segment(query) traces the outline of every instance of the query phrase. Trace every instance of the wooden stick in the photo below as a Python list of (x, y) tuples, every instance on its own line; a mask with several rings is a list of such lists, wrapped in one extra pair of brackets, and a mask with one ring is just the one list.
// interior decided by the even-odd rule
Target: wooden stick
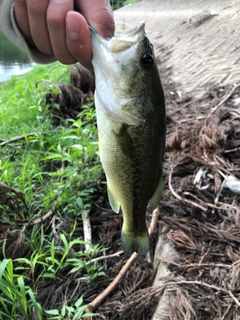
[(150, 225), (148, 229), (148, 232), (150, 237), (156, 232), (158, 219), (159, 215), (159, 209), (158, 207), (153, 211)]
[(127, 272), (133, 264), (137, 259), (138, 258), (138, 254), (135, 252), (134, 252), (127, 261), (125, 265), (124, 265), (115, 279), (110, 283), (106, 289), (91, 302), (88, 306), (86, 310), (87, 314), (88, 312), (90, 313), (96, 309), (106, 298), (122, 281)]
[(87, 262), (86, 265), (89, 265), (93, 263), (98, 261), (105, 260), (115, 257), (118, 257), (124, 253), (124, 251), (122, 250), (117, 252), (116, 253), (104, 256), (101, 256), (93, 259)]
[(82, 217), (83, 227), (84, 236), (85, 246), (86, 251), (88, 251), (90, 248), (92, 243), (92, 239), (91, 226), (89, 215), (89, 209), (87, 212), (86, 210), (81, 213)]

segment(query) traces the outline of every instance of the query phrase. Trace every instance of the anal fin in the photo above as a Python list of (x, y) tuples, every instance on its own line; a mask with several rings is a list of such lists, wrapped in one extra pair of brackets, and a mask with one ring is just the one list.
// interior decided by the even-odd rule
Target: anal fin
[(120, 203), (118, 202), (114, 196), (114, 194), (112, 193), (110, 184), (108, 182), (107, 187), (108, 197), (110, 205), (113, 211), (116, 211), (114, 212), (119, 213), (120, 209)]
[(163, 188), (163, 180), (162, 173), (159, 180), (159, 182), (153, 196), (152, 197), (149, 202), (149, 207), (150, 205), (151, 210), (153, 210), (158, 207), (160, 200), (162, 196)]

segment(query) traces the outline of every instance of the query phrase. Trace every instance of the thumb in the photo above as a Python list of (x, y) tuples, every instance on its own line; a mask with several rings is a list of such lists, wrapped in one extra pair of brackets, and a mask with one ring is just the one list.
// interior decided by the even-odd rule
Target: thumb
[(76, 0), (75, 3), (76, 8), (85, 18), (89, 25), (90, 25), (101, 35), (105, 38), (111, 38), (114, 34), (115, 26), (112, 9), (110, 4), (108, 0), (85, 0), (87, 1), (80, 0)]

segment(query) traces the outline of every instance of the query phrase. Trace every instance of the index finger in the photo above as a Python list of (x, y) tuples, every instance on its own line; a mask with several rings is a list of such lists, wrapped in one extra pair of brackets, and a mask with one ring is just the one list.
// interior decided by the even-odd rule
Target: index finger
[(87, 1), (80, 0), (76, 0), (75, 3), (75, 9), (83, 15), (88, 23), (90, 25), (101, 35), (105, 38), (110, 38), (114, 35), (115, 27), (115, 26), (112, 9), (109, 1), (107, 0), (85, 0)]

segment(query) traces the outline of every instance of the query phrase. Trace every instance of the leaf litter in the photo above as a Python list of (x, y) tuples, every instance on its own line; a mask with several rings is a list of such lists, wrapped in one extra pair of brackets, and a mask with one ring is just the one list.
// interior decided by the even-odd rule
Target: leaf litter
[[(143, 257), (138, 257), (116, 288), (96, 310), (100, 314), (93, 319), (125, 320), (130, 319), (149, 320), (153, 315), (159, 300), (165, 291), (172, 293), (165, 312), (158, 319), (211, 320), (240, 320), (240, 198), (238, 192), (240, 177), (240, 91), (239, 85), (214, 86), (207, 88), (205, 94), (200, 98), (185, 96), (176, 90), (177, 86), (172, 83), (170, 71), (160, 66), (167, 106), (167, 136), (164, 166), (164, 177), (165, 191), (159, 207), (158, 223), (167, 227), (166, 236), (169, 242), (178, 251), (178, 256), (172, 260), (167, 257), (161, 257), (167, 264), (172, 276), (162, 277), (161, 286), (152, 287), (156, 273), (152, 263)], [(123, 216), (114, 214), (108, 204), (104, 174), (96, 189), (94, 201), (88, 213), (92, 229), (92, 243), (110, 248), (97, 263), (103, 268), (105, 275), (95, 279), (89, 283), (81, 270), (69, 275), (67, 268), (58, 274), (58, 280), (43, 280), (38, 287), (37, 300), (44, 309), (59, 309), (65, 301), (71, 306), (81, 295), (87, 304), (92, 302), (116, 277), (129, 258), (122, 254), (114, 255), (121, 250), (120, 237)], [(28, 208), (22, 193), (5, 185), (0, 184), (0, 208), (9, 209), (9, 221), (5, 220), (1, 222), (1, 230), (0, 245), (6, 247), (6, 257), (14, 259), (21, 257), (29, 258), (31, 254), (29, 246), (24, 240), (24, 232), (31, 232), (34, 226), (24, 220), (11, 221), (10, 217), (16, 213), (20, 218)], [(47, 93), (46, 100), (51, 106), (50, 115), (58, 126), (60, 118), (76, 118), (87, 97), (91, 96), (94, 89), (92, 74), (81, 76), (84, 70), (75, 68), (71, 75), (72, 83), (79, 88), (58, 84), (59, 94)], [(48, 235), (53, 234), (57, 244), (61, 246), (60, 234), (62, 230), (67, 233), (72, 231), (73, 220), (68, 217), (62, 217), (57, 214), (55, 205), (45, 220), (37, 220), (42, 226), (42, 233)], [(73, 237), (75, 239), (84, 237), (82, 221), (79, 217)], [(69, 253), (72, 258), (78, 250), (84, 250), (83, 246), (75, 245)], [(151, 238), (151, 254), (153, 256), (157, 239)], [(149, 211), (146, 217), (150, 225), (151, 215)], [(16, 226), (25, 227), (16, 233)], [(59, 105), (58, 109), (54, 108), (54, 103)], [(38, 267), (35, 274), (41, 274)], [(156, 259), (159, 252), (155, 252)]]

